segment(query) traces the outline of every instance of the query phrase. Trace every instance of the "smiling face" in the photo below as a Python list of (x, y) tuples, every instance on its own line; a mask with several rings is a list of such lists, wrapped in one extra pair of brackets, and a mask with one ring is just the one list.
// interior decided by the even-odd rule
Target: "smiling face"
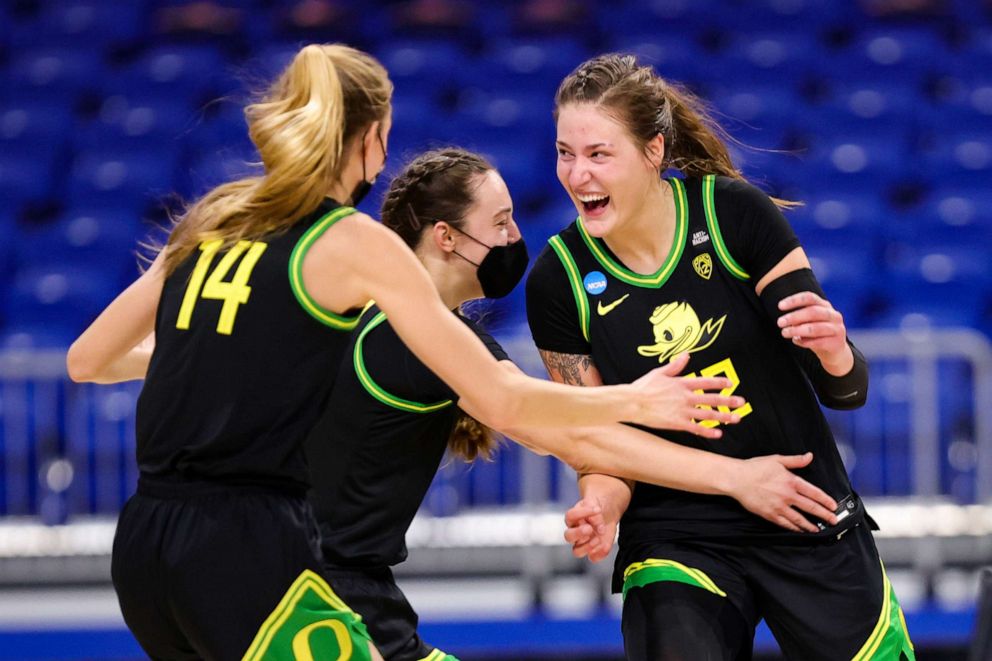
[(643, 149), (626, 128), (599, 106), (591, 103), (571, 103), (559, 108), (557, 124), (557, 177), (575, 205), (589, 234), (598, 237), (604, 237), (621, 229), (642, 211), (649, 192), (659, 181), (659, 169), (663, 154), (663, 140), (659, 135)]

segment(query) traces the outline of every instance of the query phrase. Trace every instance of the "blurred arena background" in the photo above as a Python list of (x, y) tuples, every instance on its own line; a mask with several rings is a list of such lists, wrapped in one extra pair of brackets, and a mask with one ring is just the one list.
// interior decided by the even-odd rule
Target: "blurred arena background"
[[(178, 203), (251, 168), (254, 155), (239, 111), (250, 90), (278, 70), (303, 41), (342, 41), (372, 52), (387, 66), (396, 85), (388, 174), (423, 147), (456, 143), (491, 155), (509, 184), (532, 255), (576, 214), (556, 181), (551, 103), (558, 81), (578, 63), (599, 51), (632, 51), (711, 101), (734, 137), (761, 150), (737, 150), (745, 173), (769, 192), (807, 203), (789, 215), (827, 291), (871, 363), (871, 393), (865, 409), (830, 417), (852, 479), (881, 525), (877, 540), (922, 659), (966, 659), (991, 659), (990, 632), (979, 627), (979, 571), (992, 563), (992, 94), (992, 3), (979, 0), (415, 0), (391, 3), (356, 0), (5, 0), (0, 12), (0, 659), (134, 659), (143, 656), (121, 621), (109, 580), (109, 557), (116, 513), (134, 488), (133, 410), (140, 383), (109, 387), (71, 384), (65, 375), (64, 352), (71, 340), (137, 273), (135, 249)], [(618, 598), (608, 594), (609, 562), (593, 567), (573, 559), (563, 542), (561, 514), (575, 499), (574, 475), (562, 465), (511, 446), (494, 462), (467, 467), (451, 461), (439, 474), (410, 536), (411, 558), (397, 573), (422, 616), (424, 637), (465, 659), (619, 659)], [(525, 326), (522, 291), (486, 311), (491, 328), (526, 370), (543, 374)], [(759, 658), (777, 658), (768, 630), (758, 630)], [(377, 216), (374, 198), (362, 207)]]

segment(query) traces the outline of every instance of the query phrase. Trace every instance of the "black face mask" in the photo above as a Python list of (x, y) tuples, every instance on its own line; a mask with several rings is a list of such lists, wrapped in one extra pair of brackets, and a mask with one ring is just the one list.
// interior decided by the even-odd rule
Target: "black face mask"
[[(363, 137), (362, 162), (363, 172), (362, 179), (356, 185), (351, 194), (350, 202), (350, 206), (355, 207), (365, 198), (370, 191), (377, 177), (370, 182), (366, 178), (364, 139), (364, 138)], [(381, 135), (377, 131), (376, 136), (379, 141), (383, 151), (383, 166), (384, 168), (388, 154), (382, 141)]]
[(457, 230), (477, 243), (489, 248), (489, 252), (483, 260), (477, 264), (455, 251), (455, 254), (477, 267), (477, 277), (484, 293), (487, 298), (502, 298), (508, 295), (522, 279), (529, 262), (529, 258), (525, 242), (521, 236), (516, 242), (502, 246), (490, 246), (461, 230)]

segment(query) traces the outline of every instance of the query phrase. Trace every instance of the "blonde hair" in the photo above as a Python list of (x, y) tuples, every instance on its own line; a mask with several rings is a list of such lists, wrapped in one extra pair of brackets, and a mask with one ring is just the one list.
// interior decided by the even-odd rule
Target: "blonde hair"
[(376, 121), (383, 121), (389, 113), (393, 86), (384, 67), (370, 55), (356, 49), (338, 44), (311, 44), (301, 49), (258, 101), (245, 107), (249, 136), (256, 147), (264, 170), (263, 174), (221, 184), (196, 201), (175, 220), (165, 248), (165, 270), (168, 275), (205, 239), (223, 239), (226, 245), (284, 230), (301, 217), (317, 207), (333, 183), (339, 179), (345, 166), (343, 155), (348, 144)]
[[(642, 149), (657, 135), (662, 135), (665, 143), (665, 160), (660, 169), (674, 168), (691, 177), (717, 174), (744, 181), (745, 177), (734, 164), (726, 142), (737, 142), (714, 120), (705, 103), (686, 89), (662, 78), (649, 66), (640, 65), (634, 55), (606, 54), (591, 59), (583, 63), (563, 80), (556, 94), (554, 115), (556, 122), (561, 108), (571, 103), (590, 103), (600, 106), (623, 125)], [(773, 203), (782, 208), (796, 207), (801, 203), (773, 198)]]

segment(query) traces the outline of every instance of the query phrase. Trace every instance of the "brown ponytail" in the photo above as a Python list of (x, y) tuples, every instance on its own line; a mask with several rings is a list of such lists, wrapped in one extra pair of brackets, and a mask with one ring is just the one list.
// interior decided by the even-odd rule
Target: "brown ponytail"
[[(663, 135), (665, 146), (665, 158), (660, 171), (672, 168), (694, 178), (713, 173), (745, 181), (743, 174), (733, 163), (727, 143), (741, 144), (726, 132), (713, 118), (705, 102), (680, 85), (661, 79), (650, 66), (639, 65), (634, 55), (605, 54), (586, 61), (564, 79), (556, 93), (554, 114), (556, 122), (561, 108), (571, 103), (591, 103), (601, 107), (624, 126), (643, 149), (657, 135)], [(796, 206), (796, 202), (772, 198), (776, 205), (785, 208)]]
[(494, 431), (463, 411), (459, 409), (455, 424), (449, 437), (447, 446), (450, 453), (469, 463), (481, 458), (486, 461), (492, 461), (496, 450), (499, 445), (499, 440)]

